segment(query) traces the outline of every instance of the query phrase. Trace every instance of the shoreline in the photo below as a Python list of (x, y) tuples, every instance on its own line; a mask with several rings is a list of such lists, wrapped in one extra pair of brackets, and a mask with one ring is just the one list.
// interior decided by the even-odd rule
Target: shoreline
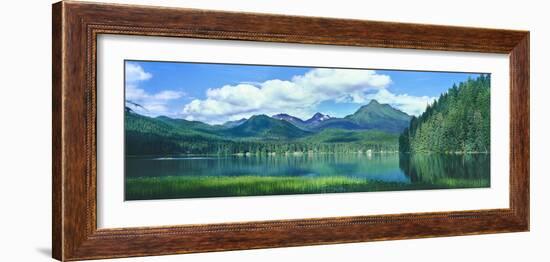
[(339, 153), (329, 152), (298, 152), (276, 153), (245, 153), (223, 154), (214, 154), (216, 153), (208, 154), (155, 154), (133, 155), (125, 155), (125, 157), (131, 157), (129, 158), (138, 157), (192, 157), (203, 156), (201, 157), (209, 156), (211, 157), (228, 156), (249, 157), (254, 156), (293, 156), (316, 155), (338, 155), (349, 154), (360, 155), (383, 154), (391, 154), (422, 155), (430, 155), (434, 154), (441, 155), (490, 155), (490, 152), (410, 152), (388, 151), (372, 151), (370, 152), (343, 152)]

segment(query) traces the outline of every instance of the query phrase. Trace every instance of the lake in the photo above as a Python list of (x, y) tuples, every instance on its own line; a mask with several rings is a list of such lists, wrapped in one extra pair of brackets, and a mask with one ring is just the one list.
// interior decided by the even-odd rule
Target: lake
[(490, 154), (414, 154), (384, 153), (362, 154), (353, 154), (291, 154), (287, 155), (215, 156), (168, 156), (126, 157), (125, 167), (126, 173), (126, 200), (210, 197), (268, 195), (322, 193), (361, 192), (403, 190), (440, 189), (490, 187)]

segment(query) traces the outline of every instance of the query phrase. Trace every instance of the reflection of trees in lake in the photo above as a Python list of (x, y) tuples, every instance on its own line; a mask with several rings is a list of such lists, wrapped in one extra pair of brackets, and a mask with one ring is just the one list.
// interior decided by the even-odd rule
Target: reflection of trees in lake
[(224, 157), (214, 156), (177, 157), (173, 158), (159, 157), (138, 158), (131, 157), (126, 159), (126, 199), (156, 199), (223, 196), (238, 196), (321, 193), (362, 192), (464, 188), (481, 188), (490, 186), (490, 156), (486, 154), (458, 155), (454, 154), (388, 154), (375, 153), (371, 154), (313, 154), (228, 156)]
[[(340, 176), (359, 177), (363, 176), (401, 173), (398, 162), (399, 157), (396, 153), (378, 154), (355, 154), (307, 154), (273, 155), (229, 156), (205, 156), (176, 158), (171, 160), (157, 160), (160, 158), (135, 158), (131, 157), (126, 159), (126, 168), (128, 176), (133, 177), (172, 176), (232, 176), (247, 175), (270, 176)], [(159, 157), (162, 159), (167, 157)]]
[(414, 182), (430, 183), (437, 184), (438, 180), (451, 179), (461, 179), (489, 181), (490, 175), (490, 154), (426, 154), (400, 154), (399, 161), (399, 165), (402, 171)]

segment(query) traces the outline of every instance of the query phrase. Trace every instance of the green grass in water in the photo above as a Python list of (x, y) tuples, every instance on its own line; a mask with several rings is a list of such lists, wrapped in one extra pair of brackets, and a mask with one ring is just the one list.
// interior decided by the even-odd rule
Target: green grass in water
[(446, 178), (428, 183), (404, 183), (373, 181), (364, 179), (341, 176), (311, 177), (239, 176), (169, 176), (167, 177), (154, 177), (132, 178), (127, 179), (125, 188), (126, 200), (139, 200), (185, 198), (210, 197), (245, 196), (272, 195), (328, 193), (361, 192), (427, 189), (470, 188), (490, 186), (488, 179), (478, 179), (474, 180)]

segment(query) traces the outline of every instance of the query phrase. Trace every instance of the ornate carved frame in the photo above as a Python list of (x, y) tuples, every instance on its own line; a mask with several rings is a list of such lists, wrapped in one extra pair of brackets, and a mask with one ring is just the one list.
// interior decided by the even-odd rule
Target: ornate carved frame
[[(66, 1), (53, 4), (53, 93), (53, 125), (53, 257), (62, 261), (229, 250), (369, 241), (524, 231), (529, 231), (529, 31), (520, 31), (367, 21), (210, 11), (189, 9), (105, 4)], [(233, 223), (114, 229), (97, 229), (96, 222), (96, 44), (98, 34), (114, 34), (240, 40), (411, 49), (500, 53), (510, 55), (510, 207), (506, 209), (365, 216), (288, 220), (261, 222)]]

